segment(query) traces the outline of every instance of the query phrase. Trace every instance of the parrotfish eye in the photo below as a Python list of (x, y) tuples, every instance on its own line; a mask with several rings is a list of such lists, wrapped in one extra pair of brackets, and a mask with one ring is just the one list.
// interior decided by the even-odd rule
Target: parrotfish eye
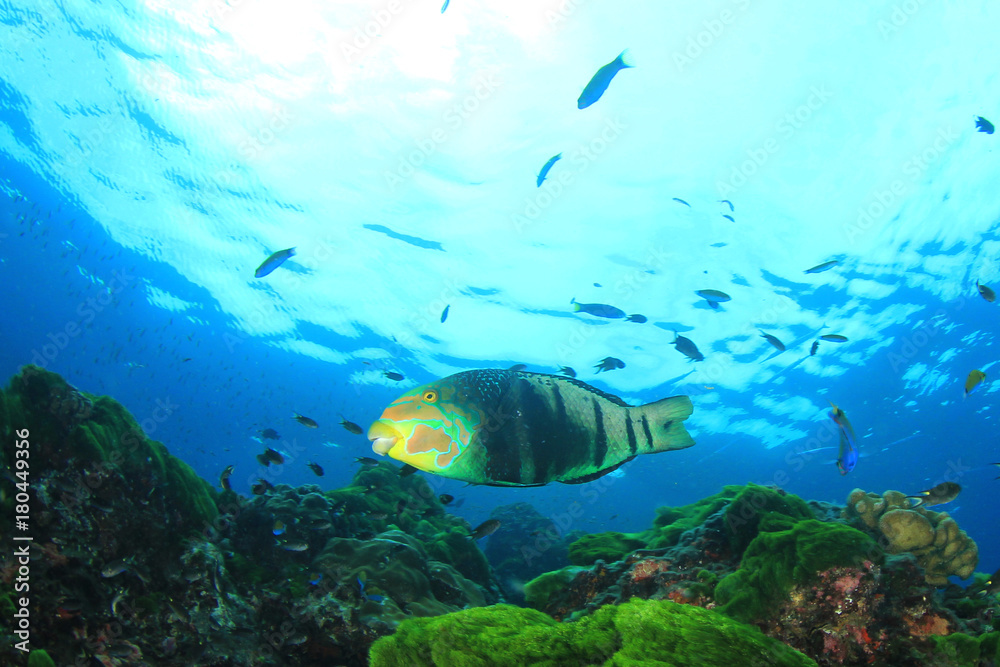
[(422, 397), (424, 401), (432, 403), (436, 402), (438, 397), (438, 393), (434, 390), (425, 391)]

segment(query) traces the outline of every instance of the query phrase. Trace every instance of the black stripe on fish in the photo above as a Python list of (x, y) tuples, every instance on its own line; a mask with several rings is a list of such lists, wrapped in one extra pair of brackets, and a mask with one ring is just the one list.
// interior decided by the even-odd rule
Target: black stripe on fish
[(653, 442), (652, 437), (648, 422), (646, 415), (642, 415), (641, 420), (643, 430), (647, 445), (652, 450)]
[(549, 479), (553, 469), (558, 467), (565, 454), (556, 446), (564, 444), (564, 440), (558, 417), (554, 419), (546, 399), (532, 381), (520, 379), (514, 383), (518, 397), (516, 402), (520, 409), (519, 451), (520, 457), (518, 461), (521, 481), (528, 483)]
[(600, 405), (599, 398), (593, 397), (592, 402), (596, 427), (592, 464), (595, 468), (600, 469), (604, 465), (604, 461), (608, 451), (608, 440), (604, 420), (603, 412)]
[[(513, 387), (508, 383), (506, 387), (500, 389), (500, 400), (495, 403), (496, 409), (494, 413), (485, 415), (486, 419), (479, 432), (481, 442), (487, 453), (485, 469), (486, 477), (490, 480), (513, 483), (521, 483), (521, 468), (518, 443), (520, 438), (518, 426), (516, 403), (517, 399), (513, 391)], [(489, 387), (495, 391), (498, 387)]]
[(637, 442), (633, 426), (631, 415), (627, 410), (626, 413), (626, 427), (630, 456), (635, 456), (637, 453)]

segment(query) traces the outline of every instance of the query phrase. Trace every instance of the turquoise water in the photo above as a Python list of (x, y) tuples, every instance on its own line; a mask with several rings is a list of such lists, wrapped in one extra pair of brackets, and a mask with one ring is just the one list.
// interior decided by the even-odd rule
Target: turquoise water
[[(1000, 119), (994, 32), (1000, 10), (990, 4), (851, 3), (834, 8), (761, 6), (747, 2), (700, 3), (697, 7), (589, 2), (422, 5), (403, 2), (275, 5), (243, 2), (4, 4), (0, 9), (0, 272), (5, 287), (0, 374), (7, 379), (27, 362), (47, 366), (83, 390), (113, 395), (135, 414), (147, 432), (211, 481), (234, 463), (233, 487), (244, 494), (256, 478), (334, 488), (350, 481), (354, 457), (372, 454), (368, 440), (341, 428), (340, 415), (365, 427), (404, 389), (462, 370), (523, 364), (540, 373), (571, 365), (581, 379), (636, 404), (679, 393), (693, 396), (692, 449), (640, 458), (591, 485), (495, 490), (432, 478), (439, 491), (466, 499), (457, 512), (478, 525), (496, 505), (528, 501), (566, 530), (645, 529), (657, 506), (689, 503), (731, 483), (771, 483), (808, 498), (844, 502), (851, 489), (920, 491), (949, 480), (964, 486), (948, 510), (981, 547), (980, 571), (995, 571), (1000, 557), (993, 513), (999, 455), (993, 415), (998, 307), (978, 295), (976, 281), (999, 288), (996, 136), (976, 131), (975, 118)], [(837, 472), (835, 450), (800, 453), (829, 445), (829, 400), (843, 408), (857, 430), (861, 459), (848, 475)], [(592, 75), (626, 48), (635, 67), (618, 72), (599, 101), (581, 111), (576, 101)], [(255, 460), (261, 428), (277, 429), (288, 463), (264, 471)], [(573, 298), (646, 316), (641, 324), (572, 312)], [(253, 272), (270, 253), (293, 246), (297, 255), (261, 280)], [(670, 344), (676, 330), (696, 343), (706, 360), (692, 364)], [(985, 371), (987, 382), (965, 399), (962, 385), (973, 368)], [(721, 289), (733, 298), (715, 310), (694, 292)], [(610, 355), (626, 367), (595, 375), (594, 366)], [(809, 346), (822, 334), (844, 335), (847, 343), (821, 342), (814, 357)], [(294, 410), (320, 423), (313, 431), (290, 419)], [(535, 180), (544, 163), (561, 153), (540, 187)], [(778, 354), (760, 332), (777, 336), (788, 349)], [(328, 472), (318, 480), (305, 461), (319, 462)], [(833, 259), (839, 263), (817, 274), (805, 270)]]

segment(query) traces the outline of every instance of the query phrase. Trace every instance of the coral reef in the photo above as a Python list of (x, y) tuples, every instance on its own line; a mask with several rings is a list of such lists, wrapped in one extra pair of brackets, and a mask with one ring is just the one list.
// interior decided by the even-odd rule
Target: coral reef
[(972, 575), (978, 562), (978, 547), (947, 513), (928, 510), (922, 506), (913, 507), (905, 495), (897, 491), (887, 491), (881, 496), (855, 488), (849, 496), (844, 518), (856, 525), (883, 539), (886, 551), (895, 554), (911, 552), (924, 569), (927, 583), (939, 587), (947, 586), (949, 575), (967, 579)]
[[(47, 648), (31, 660), (41, 665), (49, 655), (57, 664), (262, 665), (320, 663), (366, 665), (369, 644), (407, 618), (441, 614), (501, 600), (498, 584), (466, 521), (446, 513), (437, 496), (421, 476), (401, 476), (397, 467), (388, 463), (360, 469), (348, 487), (325, 492), (315, 485), (293, 488), (283, 484), (249, 500), (231, 491), (216, 492), (160, 444), (147, 439), (126, 409), (107, 397), (94, 397), (71, 388), (60, 376), (27, 366), (0, 395), (0, 431), (12, 442), (14, 425), (32, 431), (32, 536), (31, 570), (32, 644)], [(10, 590), (19, 564), (8, 553), (0, 564), (0, 608), (13, 612)], [(10, 641), (4, 641), (0, 663), (25, 664)], [(10, 612), (0, 618), (0, 639), (11, 640)], [(7, 461), (13, 449), (6, 443), (0, 451)]]
[(696, 667), (716, 667), (720, 665), (742, 665), (807, 666), (815, 664), (812, 660), (751, 628), (711, 611), (666, 601), (636, 600), (604, 607), (591, 615), (573, 623), (558, 623), (540, 612), (505, 605), (469, 610), (434, 618), (404, 621), (394, 635), (379, 640), (372, 646), (371, 663), (373, 667), (404, 665), (479, 665), (484, 667), (534, 664), (555, 665), (599, 665), (660, 664)]
[(493, 568), (496, 577), (500, 582), (505, 596), (509, 602), (520, 604), (525, 603), (524, 584), (540, 574), (568, 565), (568, 545), (572, 540), (570, 536), (562, 535), (553, 521), (537, 512), (532, 506), (526, 503), (515, 503), (498, 507), (491, 512), (490, 517), (500, 521), (500, 527), (487, 540), (483, 552)]
[[(658, 510), (657, 525), (640, 535), (658, 537), (669, 526), (660, 517), (678, 517), (690, 528), (666, 539), (674, 545), (658, 549), (637, 549), (611, 564), (599, 560), (591, 567), (564, 568), (538, 577), (527, 585), (528, 602), (557, 619), (579, 619), (634, 597), (707, 607), (754, 626), (810, 656), (817, 664), (940, 665), (974, 664), (957, 662), (937, 648), (933, 638), (959, 631), (976, 634), (994, 630), (997, 601), (975, 595), (976, 588), (949, 587), (946, 597), (934, 592), (914, 554), (886, 555), (874, 535), (844, 523), (844, 510), (825, 503), (806, 502), (771, 487), (728, 487), (718, 494), (686, 508)], [(701, 524), (692, 525), (692, 516), (701, 516)]]

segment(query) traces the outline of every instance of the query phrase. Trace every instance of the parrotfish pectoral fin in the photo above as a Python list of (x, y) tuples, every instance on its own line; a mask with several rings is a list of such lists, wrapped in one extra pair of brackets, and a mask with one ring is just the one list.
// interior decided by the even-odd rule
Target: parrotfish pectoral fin
[(372, 448), (375, 453), (383, 456), (389, 453), (393, 446), (402, 439), (402, 435), (391, 425), (383, 420), (378, 420), (372, 424), (368, 432), (367, 436), (372, 442)]
[(631, 409), (638, 449), (638, 453), (652, 453), (686, 448), (695, 444), (694, 440), (686, 430), (683, 423), (693, 412), (693, 404), (688, 396), (682, 395), (667, 398)]

